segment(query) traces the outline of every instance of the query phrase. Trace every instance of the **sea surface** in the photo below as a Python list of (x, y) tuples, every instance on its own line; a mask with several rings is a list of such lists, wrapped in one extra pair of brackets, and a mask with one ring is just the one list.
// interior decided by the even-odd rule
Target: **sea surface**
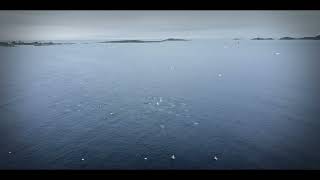
[(200, 40), (182, 42), (101, 44), (102, 43), (80, 43), (69, 45), (0, 47), (0, 169), (169, 169), (320, 169), (320, 89), (319, 82), (320, 58), (320, 41), (300, 41)]

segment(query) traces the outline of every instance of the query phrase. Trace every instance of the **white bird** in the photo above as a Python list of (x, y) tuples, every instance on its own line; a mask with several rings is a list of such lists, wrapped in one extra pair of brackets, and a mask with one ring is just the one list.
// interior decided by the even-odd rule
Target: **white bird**
[(222, 77), (222, 74), (218, 74), (219, 77)]
[(149, 158), (145, 157), (144, 160), (147, 160)]
[(86, 159), (82, 158), (81, 160), (84, 161)]
[(9, 151), (8, 153), (10, 154), (13, 153)]
[(115, 114), (111, 112), (110, 115), (111, 115)]
[(172, 155), (171, 158), (173, 161), (175, 159), (175, 155)]
[(195, 125), (196, 125), (200, 124), (197, 122), (192, 123)]
[(214, 160), (218, 160), (217, 156), (214, 156)]
[(277, 55), (280, 55), (280, 53), (278, 52), (274, 53)]
[(156, 102), (157, 105), (159, 105), (159, 102)]

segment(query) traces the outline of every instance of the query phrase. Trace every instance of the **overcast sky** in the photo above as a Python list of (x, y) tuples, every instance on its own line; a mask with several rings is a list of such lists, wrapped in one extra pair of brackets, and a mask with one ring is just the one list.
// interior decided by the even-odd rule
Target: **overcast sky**
[(284, 36), (313, 36), (320, 33), (320, 11), (0, 11), (0, 40), (81, 40), (114, 39), (136, 38), (137, 39), (154, 39), (174, 37), (177, 38), (240, 38), (267, 37), (278, 38)]

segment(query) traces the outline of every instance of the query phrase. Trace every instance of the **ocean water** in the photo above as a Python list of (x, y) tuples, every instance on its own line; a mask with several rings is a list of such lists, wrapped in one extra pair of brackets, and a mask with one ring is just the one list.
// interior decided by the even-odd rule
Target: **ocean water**
[(0, 47), (0, 169), (197, 169), (320, 169), (320, 89), (318, 85), (320, 41), (249, 41), (213, 40), (193, 40), (185, 42), (101, 44), (96, 43), (52, 46), (38, 46)]

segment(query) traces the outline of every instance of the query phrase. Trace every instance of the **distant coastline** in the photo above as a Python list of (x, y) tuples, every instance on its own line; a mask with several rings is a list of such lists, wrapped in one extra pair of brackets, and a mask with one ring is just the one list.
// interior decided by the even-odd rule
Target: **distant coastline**
[[(280, 40), (320, 40), (320, 35), (316, 35), (318, 36), (310, 37), (299, 37), (301, 38), (288, 37), (288, 36), (277, 39)], [(276, 40), (272, 38), (264, 38), (259, 37), (251, 39), (252, 40)]]
[(14, 47), (20, 45), (25, 45), (40, 46), (44, 46), (57, 45), (72, 44), (76, 44), (74, 43), (62, 43), (46, 42), (41, 42), (37, 41), (33, 42), (15, 41), (9, 41), (7, 42), (0, 42), (0, 46), (9, 47)]
[(275, 40), (272, 38), (262, 38), (259, 37), (251, 39), (252, 40)]
[(288, 37), (283, 37), (278, 40), (320, 40), (320, 35), (316, 35), (318, 36), (310, 37), (304, 37), (300, 38)]
[(117, 40), (109, 41), (99, 42), (102, 43), (157, 43), (169, 41), (191, 41), (189, 40), (184, 39), (172, 38), (167, 38), (169, 39), (159, 40)]
[[(5, 47), (14, 47), (22, 45), (41, 46), (62, 45), (75, 44), (77, 43), (65, 43), (47, 42), (36, 41), (32, 42), (16, 41), (7, 41), (5, 42), (0, 42), (0, 46)], [(132, 39), (124, 40), (117, 40), (98, 42), (94, 42), (97, 43), (156, 43), (172, 41), (191, 41), (186, 39), (172, 38), (167, 38), (169, 39), (159, 40), (130, 40)], [(81, 43), (84, 44), (89, 44), (87, 43)]]
[[(33, 41), (29, 42), (21, 41), (0, 41), (0, 47), (14, 47), (22, 45), (37, 46), (42, 46), (61, 45), (67, 45), (76, 44), (78, 43), (66, 42), (62, 42), (64, 43), (58, 42), (54, 42), (48, 41), (50, 42), (40, 41)], [(174, 41), (192, 41), (188, 39), (176, 38), (166, 38), (168, 39), (158, 40), (142, 40), (132, 39), (118, 40), (114, 40), (98, 42), (92, 42), (95, 43), (158, 43)], [(320, 40), (320, 35), (316, 35), (318, 36), (302, 37), (291, 37), (287, 36), (279, 38), (280, 39), (258, 37), (250, 39), (251, 40)], [(236, 38), (231, 39), (234, 40), (242, 40), (244, 39)], [(90, 44), (88, 43), (79, 43), (82, 44)]]

